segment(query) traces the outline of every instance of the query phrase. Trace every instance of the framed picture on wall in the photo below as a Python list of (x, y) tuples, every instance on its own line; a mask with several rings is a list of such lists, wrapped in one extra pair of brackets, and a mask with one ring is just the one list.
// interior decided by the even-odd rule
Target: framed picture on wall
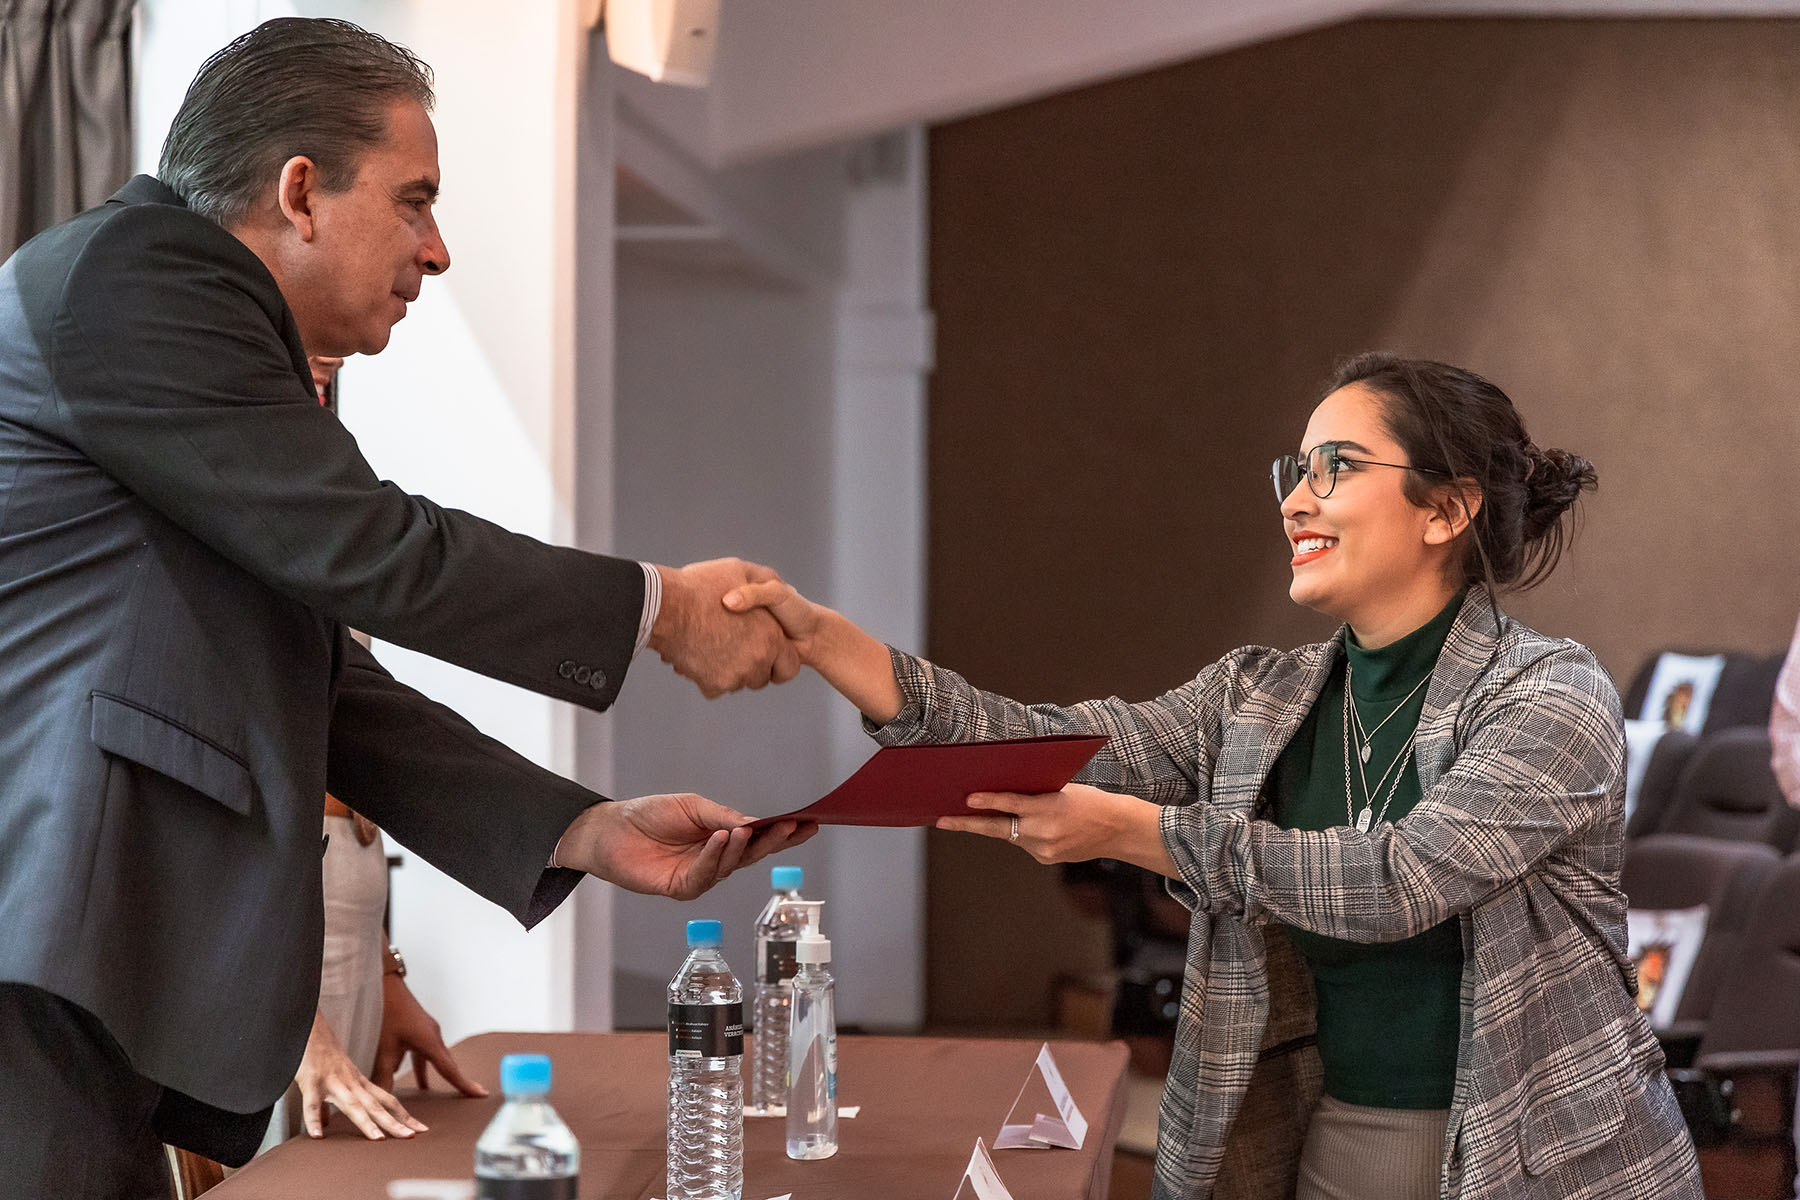
[(1698, 735), (1701, 731), (1714, 692), (1725, 664), (1724, 655), (1696, 656), (1665, 652), (1659, 656), (1648, 687), (1643, 707), (1638, 715), (1640, 719), (1660, 722), (1666, 730), (1680, 730)]
[(1704, 905), (1678, 910), (1628, 910), (1628, 953), (1638, 968), (1637, 1006), (1646, 1013), (1653, 1028), (1664, 1028), (1674, 1021), (1680, 999), (1706, 931), (1708, 908)]

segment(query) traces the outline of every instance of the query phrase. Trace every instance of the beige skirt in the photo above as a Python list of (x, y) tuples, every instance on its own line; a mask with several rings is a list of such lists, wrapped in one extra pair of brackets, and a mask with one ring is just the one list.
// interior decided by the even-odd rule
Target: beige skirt
[(1325, 1095), (1313, 1113), (1303, 1151), (1295, 1200), (1438, 1200), (1448, 1110), (1413, 1110), (1378, 1108), (1345, 1103)]

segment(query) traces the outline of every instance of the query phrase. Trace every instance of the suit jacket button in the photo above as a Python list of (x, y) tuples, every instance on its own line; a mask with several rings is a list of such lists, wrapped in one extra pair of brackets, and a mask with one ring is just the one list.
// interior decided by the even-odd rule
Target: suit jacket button
[(592, 674), (592, 669), (586, 666), (580, 666), (575, 669), (573, 673), (573, 679), (579, 685), (583, 685), (587, 684)]
[(607, 682), (606, 676), (602, 670), (596, 669), (593, 673), (589, 682), (591, 687), (597, 691), (604, 690)]
[(564, 679), (568, 679), (572, 677), (576, 668), (572, 660), (565, 660), (558, 665), (557, 670), (560, 677)]

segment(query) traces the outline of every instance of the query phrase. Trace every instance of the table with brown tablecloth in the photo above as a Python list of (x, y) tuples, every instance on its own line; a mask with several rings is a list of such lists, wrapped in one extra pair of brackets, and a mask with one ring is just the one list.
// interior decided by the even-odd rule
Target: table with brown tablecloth
[[(401, 1089), (401, 1100), (431, 1131), (409, 1140), (366, 1141), (340, 1114), (333, 1117), (324, 1140), (297, 1138), (275, 1148), (207, 1194), (208, 1200), (384, 1199), (388, 1180), (404, 1178), (471, 1178), (474, 1141), (499, 1107), (498, 1062), (506, 1052), (543, 1052), (553, 1057), (555, 1076), (550, 1100), (580, 1141), (582, 1200), (642, 1200), (663, 1195), (668, 1041), (663, 1034), (548, 1034), (492, 1033), (469, 1038), (454, 1047), (458, 1063), (497, 1094), (481, 1101)], [(843, 1036), (839, 1043), (839, 1104), (861, 1106), (860, 1116), (840, 1121), (838, 1153), (830, 1159), (799, 1163), (785, 1158), (785, 1123), (777, 1117), (745, 1120), (745, 1200), (762, 1200), (791, 1191), (795, 1200), (951, 1200), (978, 1136), (990, 1146), (1034, 1064), (1041, 1041)], [(1106, 1200), (1113, 1146), (1122, 1118), (1127, 1051), (1121, 1043), (1051, 1042), (1057, 1066), (1090, 1126), (1082, 1149), (1019, 1149), (993, 1152), (998, 1171), (1016, 1200)]]

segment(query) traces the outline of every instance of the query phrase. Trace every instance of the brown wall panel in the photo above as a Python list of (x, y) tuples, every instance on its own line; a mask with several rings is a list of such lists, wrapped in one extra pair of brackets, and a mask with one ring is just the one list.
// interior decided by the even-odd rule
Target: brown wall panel
[[(1622, 682), (1651, 648), (1671, 642), (1778, 649), (1800, 608), (1800, 569), (1788, 515), (1800, 489), (1800, 23), (1775, 21), (1434, 21), (1357, 22), (946, 125), (932, 132), (932, 296), (940, 337), (931, 397), (931, 653), (981, 684), (1030, 700), (1154, 695), (1244, 642), (1296, 643), (1328, 634), (1332, 624), (1286, 600), (1287, 554), (1266, 473), (1269, 459), (1296, 446), (1319, 380), (1341, 354), (1377, 346), (1475, 367), (1510, 391), (1538, 441), (1589, 455), (1601, 474), (1575, 550), (1548, 585), (1507, 605), (1530, 624), (1589, 643)], [(998, 842), (932, 835), (929, 1011), (936, 1022), (1042, 1021), (1051, 973), (1102, 965), (1100, 931), (1068, 910), (1051, 872)]]

